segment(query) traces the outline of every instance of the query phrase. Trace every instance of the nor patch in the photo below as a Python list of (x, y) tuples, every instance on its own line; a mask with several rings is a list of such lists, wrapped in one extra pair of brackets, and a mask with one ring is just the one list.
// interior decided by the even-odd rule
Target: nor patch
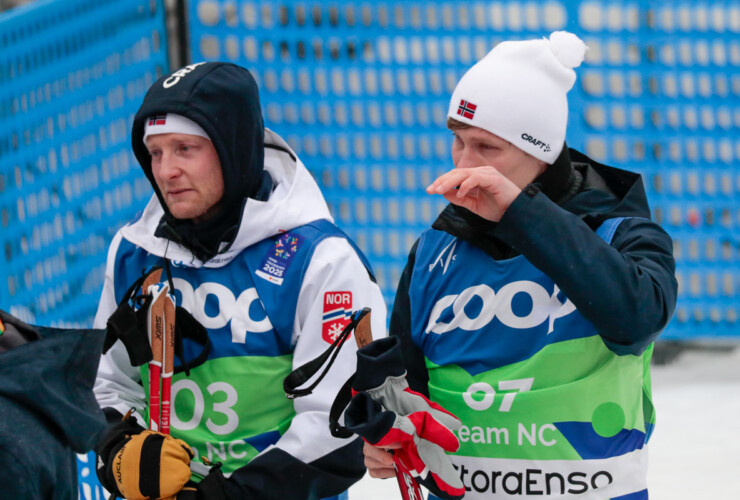
[(324, 301), (322, 321), (322, 337), (324, 341), (331, 344), (350, 321), (352, 309), (352, 292), (346, 291), (327, 291), (324, 295)]
[(273, 246), (267, 253), (259, 267), (255, 272), (259, 277), (278, 285), (282, 285), (288, 267), (298, 251), (303, 241), (303, 237), (289, 233), (285, 233), (276, 240)]

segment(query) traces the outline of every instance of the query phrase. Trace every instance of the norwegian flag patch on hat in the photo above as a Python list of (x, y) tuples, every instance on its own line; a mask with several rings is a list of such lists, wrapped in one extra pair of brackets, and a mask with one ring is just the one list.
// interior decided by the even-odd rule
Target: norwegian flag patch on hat
[(158, 114), (160, 115), (155, 115), (149, 118), (147, 125), (150, 126), (161, 125), (165, 125), (167, 116), (166, 114)]
[(477, 108), (477, 105), (470, 102), (466, 100), (461, 100), (458, 109), (457, 114), (464, 117), (464, 118), (473, 119), (475, 112)]

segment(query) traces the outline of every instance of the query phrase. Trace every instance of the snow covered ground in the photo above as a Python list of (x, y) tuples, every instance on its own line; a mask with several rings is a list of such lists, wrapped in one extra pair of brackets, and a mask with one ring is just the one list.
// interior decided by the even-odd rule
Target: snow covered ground
[(730, 351), (710, 350), (684, 352), (673, 363), (653, 368), (653, 392), (657, 413), (657, 426), (650, 443), (649, 482), (652, 500), (740, 500), (740, 347)]
[[(657, 426), (651, 439), (648, 480), (651, 500), (740, 500), (740, 348), (705, 347), (682, 351), (676, 359), (666, 364), (653, 366), (653, 396), (657, 411)], [(392, 500), (401, 498), (394, 480), (377, 480), (366, 476), (350, 490), (350, 500)]]

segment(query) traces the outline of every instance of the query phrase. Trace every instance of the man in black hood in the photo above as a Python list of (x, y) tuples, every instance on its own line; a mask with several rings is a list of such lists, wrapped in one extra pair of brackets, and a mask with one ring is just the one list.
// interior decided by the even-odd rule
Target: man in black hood
[[(153, 85), (147, 93), (141, 106), (134, 119), (132, 133), (134, 154), (151, 182), (164, 210), (164, 215), (155, 234), (174, 241), (190, 249), (199, 260), (206, 261), (221, 251), (223, 244), (230, 245), (238, 229), (246, 199), (266, 200), (273, 185), (270, 175), (264, 170), (264, 128), (257, 85), (247, 70), (236, 65), (196, 63), (188, 66), (163, 79), (161, 85)], [(152, 167), (152, 155), (145, 142), (151, 133), (155, 134), (157, 127), (166, 127), (167, 114), (184, 118), (200, 129), (200, 135), (210, 140), (218, 156), (223, 187), (222, 196), (207, 217), (196, 220), (191, 217), (178, 217), (171, 212), (161, 180), (157, 178)]]
[[(429, 230), (425, 231), (413, 247), (399, 285), (390, 322), (391, 335), (400, 338), (410, 386), (460, 417), (460, 450), (450, 456), (460, 481), (425, 480), (433, 498), (457, 498), (450, 490), (471, 499), (538, 497), (557, 498), (571, 497), (648, 499), (646, 445), (656, 420), (651, 400), (649, 365), (653, 342), (669, 321), (676, 303), (677, 288), (671, 238), (651, 219), (640, 175), (602, 165), (565, 146), (568, 105), (566, 96), (576, 79), (574, 70), (583, 60), (587, 46), (574, 34), (556, 31), (548, 39), (501, 42), (460, 79), (450, 101), (447, 126), (453, 132), (452, 157), (455, 168), (437, 178), (427, 189), (428, 194), (441, 195), (450, 202)], [(392, 477), (392, 456), (384, 450), (365, 445), (366, 463), (373, 477)]]
[[(146, 316), (149, 289), (130, 288), (143, 273), (158, 265), (164, 269), (158, 287), (168, 286), (177, 304), (176, 324), (178, 356), (171, 379), (172, 395), (170, 436), (161, 433), (151, 396), (143, 387), (149, 374), (132, 363), (143, 341), (115, 343), (102, 359), (94, 392), (111, 425), (98, 444), (98, 475), (106, 489), (121, 496), (161, 498), (177, 494), (189, 479), (196, 483), (180, 493), (207, 500), (335, 498), (364, 475), (360, 440), (332, 438), (329, 431), (329, 412), (334, 395), (354, 370), (354, 350), (345, 348), (319, 390), (294, 402), (284, 396), (282, 380), (292, 371), (322, 353), (349, 322), (350, 311), (370, 306), (375, 331), (385, 332), (385, 302), (364, 256), (333, 222), (327, 205), (310, 173), (281, 137), (264, 127), (256, 83), (248, 70), (227, 62), (194, 63), (161, 78), (150, 87), (132, 125), (132, 148), (155, 193), (138, 219), (120, 229), (110, 247), (105, 284), (94, 325), (102, 327), (110, 320), (124, 333), (133, 321), (120, 325), (120, 312), (137, 307), (139, 317)], [(170, 456), (179, 456), (177, 472), (163, 464)], [(142, 453), (129, 453), (139, 445)]]

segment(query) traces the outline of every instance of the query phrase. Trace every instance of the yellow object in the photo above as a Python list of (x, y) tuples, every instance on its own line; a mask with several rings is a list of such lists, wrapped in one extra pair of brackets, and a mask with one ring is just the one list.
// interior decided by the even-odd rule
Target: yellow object
[(133, 436), (122, 447), (114, 457), (112, 467), (115, 482), (122, 495), (129, 500), (147, 500), (152, 498), (163, 499), (176, 496), (190, 479), (191, 475), (189, 464), (193, 454), (186, 442), (168, 435), (148, 430)]

